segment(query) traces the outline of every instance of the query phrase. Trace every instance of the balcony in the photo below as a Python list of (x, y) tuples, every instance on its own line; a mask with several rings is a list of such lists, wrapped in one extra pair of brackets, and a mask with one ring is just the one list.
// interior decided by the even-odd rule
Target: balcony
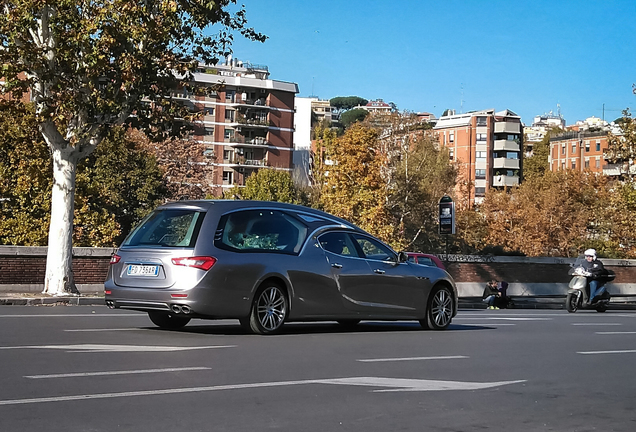
[(239, 127), (246, 127), (265, 128), (269, 128), (269, 120), (265, 117), (247, 117), (243, 115), (239, 114), (236, 118), (236, 122)]
[(496, 158), (494, 158), (493, 161), (493, 168), (498, 169), (498, 168), (509, 169), (519, 169), (520, 165), (520, 163), (519, 159)]
[(265, 137), (261, 137), (247, 138), (240, 136), (235, 136), (227, 140), (228, 145), (235, 148), (239, 147), (262, 148), (268, 148), (270, 144)]
[(507, 187), (518, 186), (519, 184), (519, 177), (517, 176), (516, 176), (497, 175), (493, 177), (493, 186), (496, 187)]
[(505, 122), (495, 122), (494, 129), (494, 133), (506, 133), (521, 134), (521, 123)]
[(247, 159), (242, 156), (236, 156), (231, 159), (224, 161), (224, 165), (225, 164), (235, 169), (241, 170), (246, 168), (249, 169), (256, 169), (262, 167), (268, 166), (266, 160), (262, 159)]
[(232, 103), (232, 107), (233, 106), (237, 108), (251, 108), (270, 109), (270, 106), (266, 105), (266, 100), (263, 96), (263, 98), (251, 99), (245, 99), (245, 100), (237, 98), (236, 102)]
[(496, 151), (516, 151), (514, 152), (520, 151), (520, 147), (518, 143), (516, 141), (510, 140), (495, 140), (493, 146), (493, 150)]

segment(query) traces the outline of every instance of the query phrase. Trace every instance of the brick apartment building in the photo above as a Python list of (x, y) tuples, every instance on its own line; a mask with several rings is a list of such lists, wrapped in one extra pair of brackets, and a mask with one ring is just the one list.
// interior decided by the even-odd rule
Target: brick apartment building
[(459, 164), (459, 176), (456, 191), (456, 202), (471, 207), (482, 202), (488, 188), (500, 188), (518, 185), (522, 174), (522, 155), (523, 129), (521, 118), (510, 110), (496, 112), (492, 109), (462, 114), (452, 114), (440, 117), (434, 129), (441, 145), (448, 148), (451, 159)]
[(293, 166), (294, 99), (298, 89), (297, 84), (269, 79), (269, 72), (267, 66), (250, 64), (229, 58), (225, 64), (212, 67), (203, 67), (193, 75), (196, 86), (218, 89), (202, 96), (183, 93), (178, 96), (196, 111), (203, 112), (203, 116), (196, 123), (194, 139), (206, 145), (205, 153), (213, 170), (208, 180), (213, 196), (221, 196), (224, 190), (231, 188), (235, 185), (244, 186), (247, 178), (260, 169), (277, 169), (291, 171)]
[(550, 138), (549, 166), (551, 171), (555, 172), (559, 170), (571, 169), (581, 171), (588, 171), (609, 174), (608, 170), (612, 171), (604, 157), (604, 152), (608, 147), (608, 131), (570, 131)]

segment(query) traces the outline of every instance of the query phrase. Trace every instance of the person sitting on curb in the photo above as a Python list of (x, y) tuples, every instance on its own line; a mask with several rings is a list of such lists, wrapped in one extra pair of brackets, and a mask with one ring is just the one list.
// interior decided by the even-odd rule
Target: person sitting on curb
[(488, 306), (487, 309), (499, 309), (499, 307), (495, 306), (495, 302), (502, 293), (497, 289), (497, 283), (494, 279), (488, 282), (485, 288), (482, 296), (483, 302), (487, 303)]

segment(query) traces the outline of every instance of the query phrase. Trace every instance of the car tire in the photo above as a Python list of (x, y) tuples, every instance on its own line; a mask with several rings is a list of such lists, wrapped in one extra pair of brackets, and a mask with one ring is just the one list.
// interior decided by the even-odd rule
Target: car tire
[(338, 324), (343, 327), (348, 329), (356, 327), (360, 322), (362, 320), (356, 319), (340, 319), (342, 320), (337, 320)]
[(280, 331), (288, 315), (288, 300), (285, 292), (279, 285), (272, 283), (268, 283), (258, 290), (253, 303), (249, 322), (250, 328), (254, 333), (263, 335), (274, 334)]
[(181, 317), (171, 313), (163, 312), (157, 312), (153, 311), (148, 313), (150, 319), (154, 324), (163, 329), (175, 330), (183, 327), (188, 324), (191, 318), (185, 317)]
[(440, 330), (446, 329), (450, 325), (453, 315), (453, 304), (454, 304), (452, 292), (447, 286), (442, 285), (434, 288), (430, 295), (426, 310), (426, 318), (419, 320), (420, 325), (425, 329)]

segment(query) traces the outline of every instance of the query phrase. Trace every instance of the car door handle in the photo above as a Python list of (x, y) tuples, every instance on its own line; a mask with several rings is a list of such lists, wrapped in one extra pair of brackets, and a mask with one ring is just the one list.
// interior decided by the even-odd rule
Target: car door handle
[(374, 272), (378, 274), (384, 274), (385, 272), (385, 270), (379, 269), (375, 269)]
[(341, 264), (337, 263), (334, 263), (330, 265), (334, 268), (335, 268), (339, 269), (343, 267)]

